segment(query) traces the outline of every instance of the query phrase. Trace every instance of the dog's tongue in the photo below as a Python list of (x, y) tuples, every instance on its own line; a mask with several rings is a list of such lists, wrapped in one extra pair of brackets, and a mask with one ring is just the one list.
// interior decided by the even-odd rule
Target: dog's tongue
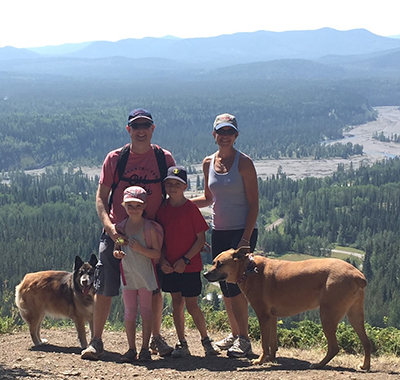
[(86, 286), (82, 289), (82, 293), (85, 295), (87, 295), (89, 292), (91, 288), (90, 286)]

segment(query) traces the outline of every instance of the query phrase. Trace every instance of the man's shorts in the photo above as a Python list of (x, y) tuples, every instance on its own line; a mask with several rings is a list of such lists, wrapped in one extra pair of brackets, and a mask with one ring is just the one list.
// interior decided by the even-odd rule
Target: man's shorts
[(96, 267), (95, 274), (95, 282), (94, 286), (97, 294), (99, 294), (110, 297), (119, 295), (120, 283), (120, 260), (113, 257), (114, 243), (110, 236), (103, 231), (103, 232), (100, 238), (99, 251), (99, 260)]
[(172, 272), (174, 273), (168, 274), (164, 273), (163, 277), (162, 290), (168, 293), (181, 293), (183, 297), (196, 297), (200, 295), (202, 288), (202, 284), (200, 276), (200, 272), (182, 273)]
[[(212, 255), (213, 259), (219, 254), (224, 251), (228, 250), (232, 248), (236, 249), (243, 235), (244, 229), (236, 230), (214, 230), (213, 228), (211, 237)], [(220, 281), (219, 284), (224, 297), (229, 298), (235, 297), (241, 293), (238, 285), (224, 281)], [(250, 243), (251, 251), (253, 252), (255, 248), (257, 240), (258, 234), (258, 230), (254, 229), (250, 239)]]

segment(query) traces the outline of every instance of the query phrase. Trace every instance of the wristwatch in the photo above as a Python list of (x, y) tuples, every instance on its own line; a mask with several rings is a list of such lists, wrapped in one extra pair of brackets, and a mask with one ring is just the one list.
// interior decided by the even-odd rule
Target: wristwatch
[(182, 259), (186, 265), (190, 265), (191, 264), (191, 260), (184, 256), (183, 255)]

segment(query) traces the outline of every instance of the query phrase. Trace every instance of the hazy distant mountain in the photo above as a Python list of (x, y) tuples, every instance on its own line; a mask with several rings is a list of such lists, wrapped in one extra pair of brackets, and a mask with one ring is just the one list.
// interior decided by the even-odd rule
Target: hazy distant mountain
[(250, 33), (239, 33), (206, 38), (181, 39), (170, 36), (159, 38), (126, 39), (115, 42), (100, 41), (29, 49), (0, 48), (0, 70), (4, 73), (33, 74), (112, 78), (178, 78), (196, 80), (204, 78), (222, 78), (230, 75), (240, 78), (314, 78), (336, 78), (365, 73), (383, 73), (400, 72), (400, 39), (383, 37), (371, 33), (363, 29), (340, 31), (328, 28), (311, 31), (301, 31), (275, 32), (261, 31)]
[(260, 31), (251, 33), (239, 33), (207, 38), (196, 38), (175, 40), (171, 39), (148, 38), (140, 39), (127, 39), (115, 42), (95, 42), (80, 50), (69, 55), (81, 58), (101, 58), (113, 56), (120, 56), (132, 58), (143, 58), (156, 57), (193, 63), (198, 62), (205, 62), (218, 66), (224, 66), (233, 64), (282, 59), (316, 59), (326, 55), (338, 55), (363, 54), (392, 49), (400, 47), (400, 40), (388, 38), (375, 35), (363, 29), (352, 30), (343, 32), (328, 28), (311, 31), (299, 31), (277, 32)]
[(22, 49), (9, 46), (5, 46), (7, 47), (0, 48), (0, 60), (10, 60), (21, 59), (25, 60), (34, 59), (41, 56), (27, 49)]
[(30, 48), (28, 49), (36, 53), (46, 56), (54, 56), (63, 55), (75, 52), (80, 50), (91, 44), (93, 42), (85, 42), (81, 43), (71, 43), (53, 46), (46, 46), (42, 47)]

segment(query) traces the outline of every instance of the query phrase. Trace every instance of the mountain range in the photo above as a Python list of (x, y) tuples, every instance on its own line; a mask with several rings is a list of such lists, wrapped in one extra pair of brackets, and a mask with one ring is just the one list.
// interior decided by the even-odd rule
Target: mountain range
[(158, 38), (126, 39), (115, 42), (100, 41), (25, 49), (19, 49), (11, 47), (0, 48), (0, 72), (1, 76), (18, 74), (39, 75), (59, 75), (69, 77), (95, 77), (118, 78), (128, 77), (141, 78), (166, 78), (170, 77), (191, 78), (217, 77), (233, 75), (247, 77), (262, 76), (264, 78), (280, 76), (299, 77), (341, 77), (370, 74), (389, 75), (400, 74), (400, 39), (378, 36), (364, 29), (341, 31), (329, 28), (310, 31), (298, 31), (276, 32), (263, 31), (225, 35), (215, 37), (182, 39), (172, 37)]

